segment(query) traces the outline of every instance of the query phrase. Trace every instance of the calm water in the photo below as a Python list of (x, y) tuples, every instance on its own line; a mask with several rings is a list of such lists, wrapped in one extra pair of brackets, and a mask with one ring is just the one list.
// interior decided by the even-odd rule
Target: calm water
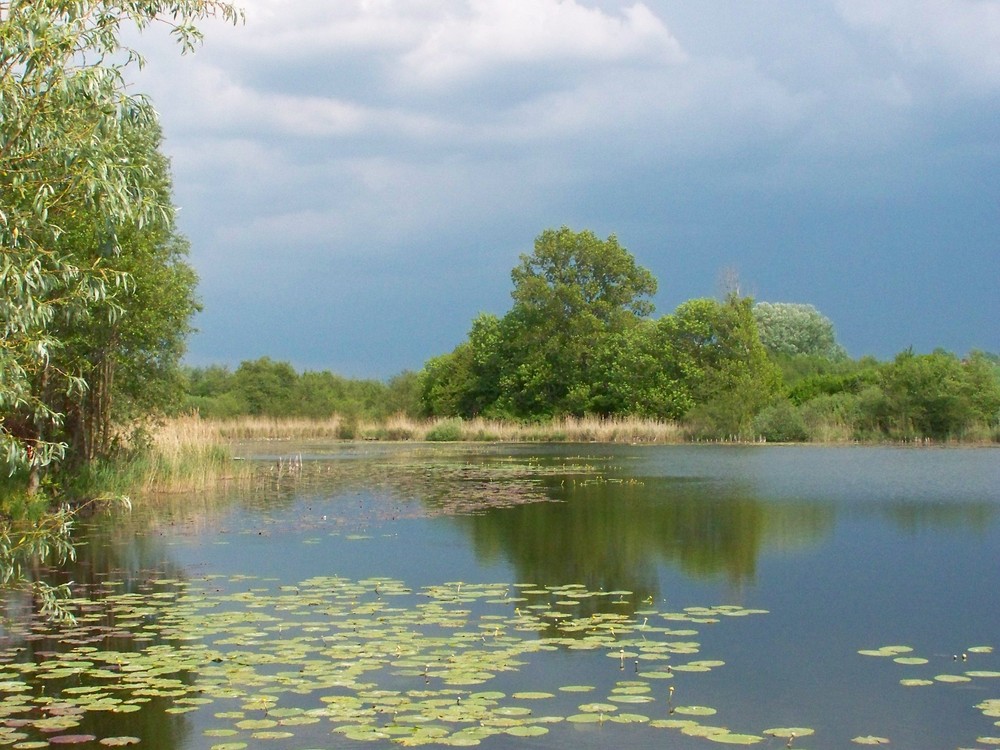
[[(302, 472), (275, 469), (269, 490), (212, 498), (174, 498), (123, 518), (95, 518), (71, 578), (114, 602), (94, 618), (109, 624), (83, 655), (112, 646), (122, 652), (150, 650), (149, 640), (124, 633), (168, 609), (139, 611), (144, 595), (182, 608), (222, 596), (209, 618), (230, 615), (232, 633), (212, 631), (213, 621), (193, 618), (162, 630), (152, 642), (159, 649), (178, 643), (211, 649), (212, 658), (174, 668), (189, 690), (152, 690), (134, 711), (89, 710), (73, 733), (138, 737), (147, 748), (313, 748), (361, 746), (349, 733), (333, 731), (348, 720), (322, 715), (323, 697), (361, 695), (369, 710), (403, 713), (399, 697), (447, 689), (445, 701), (470, 705), (478, 691), (503, 693), (504, 716), (517, 717), (521, 708), (561, 719), (580, 713), (580, 704), (613, 700), (607, 714), (631, 712), (637, 723), (553, 721), (542, 736), (499, 735), (482, 739), (483, 748), (708, 747), (709, 740), (654, 723), (691, 720), (761, 737), (766, 728), (805, 727), (816, 734), (795, 739), (793, 747), (843, 748), (858, 736), (880, 736), (903, 748), (987, 747), (979, 738), (1000, 737), (1000, 717), (981, 707), (1000, 693), (1000, 450), (939, 449), (671, 446), (545, 446), (433, 447), (246, 446), (246, 455), (269, 466), (290, 453), (302, 453)], [(495, 668), (483, 684), (449, 684), (429, 665), (405, 669), (406, 647), (387, 645), (381, 668), (365, 673), (360, 686), (303, 686), (294, 675), (311, 672), (318, 649), (353, 637), (359, 662), (388, 636), (368, 636), (370, 626), (406, 639), (426, 630), (458, 640), (418, 658), (456, 661), (455, 653), (496, 648), (506, 635), (523, 651), (514, 669)], [(0, 677), (0, 689), (38, 698), (75, 686), (78, 694), (112, 679), (42, 675), (26, 668), (19, 676), (31, 689), (11, 688), (12, 674)], [(11, 662), (42, 664), (74, 646), (72, 640), (40, 629), (27, 639), (11, 636)], [(432, 586), (473, 597), (455, 605), (467, 622), (398, 619), (431, 600)], [(659, 659), (649, 642), (696, 643), (697, 654), (671, 651)], [(323, 597), (345, 583), (351, 612), (348, 616)], [(910, 649), (886, 657), (858, 654), (892, 644)], [(357, 617), (346, 636), (327, 625)], [(786, 739), (766, 736), (756, 747), (785, 747)], [(693, 608), (721, 606), (740, 616), (713, 614)], [(582, 648), (599, 628), (604, 640), (597, 648)], [(645, 703), (613, 703), (631, 690)], [(551, 697), (511, 698), (520, 691), (547, 692)], [(32, 717), (28, 707), (13, 712), (0, 707), (3, 716)], [(688, 672), (683, 665), (701, 660), (710, 667)], [(715, 709), (709, 716), (688, 713), (691, 706)], [(898, 663), (892, 657), (927, 659), (926, 663)], [(270, 651), (296, 633), (277, 658)], [(499, 585), (476, 599), (480, 584)]]

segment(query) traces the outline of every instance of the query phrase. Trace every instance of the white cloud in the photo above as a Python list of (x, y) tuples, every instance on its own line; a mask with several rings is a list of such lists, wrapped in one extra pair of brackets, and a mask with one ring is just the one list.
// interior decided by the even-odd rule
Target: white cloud
[(953, 78), (973, 88), (993, 90), (1000, 86), (1000, 0), (837, 0), (837, 7), (847, 22), (883, 37), (904, 64), (919, 66), (946, 66)]
[(571, 0), (470, 0), (447, 4), (453, 6), (424, 28), (420, 43), (401, 58), (404, 81), (427, 85), (444, 85), (472, 78), (486, 70), (509, 65), (555, 62), (562, 64), (601, 63), (646, 60), (657, 63), (679, 62), (685, 58), (680, 45), (663, 23), (643, 3), (627, 7), (620, 16), (612, 16), (598, 8), (587, 8)]

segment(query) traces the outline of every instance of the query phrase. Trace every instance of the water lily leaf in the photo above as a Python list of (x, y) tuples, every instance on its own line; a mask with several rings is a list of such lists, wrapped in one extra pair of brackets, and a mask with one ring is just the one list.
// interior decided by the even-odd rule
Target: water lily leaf
[(574, 723), (599, 723), (604, 721), (607, 719), (603, 715), (596, 713), (585, 713), (581, 714), (577, 714), (566, 717), (566, 721)]
[(609, 720), (616, 723), (623, 723), (627, 724), (636, 723), (645, 723), (650, 721), (649, 717), (640, 714), (628, 713), (618, 713), (610, 716)]
[(548, 733), (549, 729), (543, 726), (531, 725), (525, 725), (512, 727), (505, 730), (506, 734), (519, 737), (532, 737), (544, 735)]
[(954, 683), (967, 682), (971, 681), (971, 678), (964, 675), (943, 674), (933, 677), (937, 681), (947, 683)]
[(649, 726), (658, 728), (681, 729), (688, 726), (697, 726), (697, 722), (690, 720), (677, 720), (669, 719), (667, 720), (661, 719), (650, 721)]
[(1000, 678), (1000, 672), (983, 670), (974, 670), (965, 672), (966, 676), (978, 678)]
[(782, 738), (791, 738), (793, 735), (798, 738), (813, 735), (815, 730), (811, 728), (801, 727), (783, 727), (764, 730), (762, 734)]
[(730, 731), (724, 727), (697, 724), (694, 723), (681, 727), (681, 732), (687, 735), (701, 737), (707, 737), (714, 734), (727, 733)]
[(248, 719), (237, 722), (235, 726), (240, 729), (247, 730), (269, 729), (278, 726), (278, 722), (276, 720), (266, 719)]
[(897, 657), (892, 660), (896, 663), (907, 665), (922, 665), (928, 663), (928, 659), (920, 657)]
[(251, 737), (255, 739), (261, 739), (265, 740), (270, 739), (286, 739), (294, 737), (294, 733), (285, 731), (259, 731), (251, 733)]
[(608, 700), (620, 703), (638, 704), (652, 702), (655, 700), (652, 696), (644, 695), (630, 695), (615, 694), (608, 696)]
[(101, 745), (116, 747), (117, 746), (125, 746), (140, 743), (140, 738), (132, 736), (121, 736), (119, 737), (112, 737), (104, 738), (99, 741)]
[(554, 694), (546, 692), (523, 691), (514, 693), (512, 697), (516, 699), (537, 700), (553, 698)]
[(969, 653), (992, 653), (994, 649), (992, 646), (976, 646), (967, 648), (966, 651)]
[(75, 735), (61, 735), (50, 737), (48, 742), (51, 744), (80, 744), (96, 740), (96, 736), (87, 734), (77, 734)]
[(717, 713), (716, 709), (704, 706), (679, 706), (674, 708), (674, 712), (682, 715), (705, 716), (713, 715)]
[(870, 736), (859, 736), (852, 739), (851, 741), (858, 744), (871, 745), (887, 744), (891, 741), (887, 738), (868, 735)]
[(764, 741), (764, 737), (748, 734), (733, 733), (726, 731), (727, 732), (709, 734), (704, 738), (710, 741), (726, 744), (751, 745)]
[(924, 686), (932, 685), (935, 683), (931, 680), (914, 678), (909, 678), (905, 679), (901, 679), (900, 682), (901, 685), (909, 687)]

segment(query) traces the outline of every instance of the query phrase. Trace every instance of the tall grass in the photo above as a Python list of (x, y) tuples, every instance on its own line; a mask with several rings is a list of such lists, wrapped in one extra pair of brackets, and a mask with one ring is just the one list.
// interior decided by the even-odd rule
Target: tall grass
[(195, 417), (183, 417), (168, 421), (151, 431), (149, 445), (143, 450), (136, 451), (131, 458), (96, 469), (114, 474), (99, 482), (100, 486), (112, 486), (119, 491), (138, 493), (188, 492), (214, 489), (225, 483), (250, 483), (253, 478), (253, 468), (245, 463), (234, 459), (232, 444), (235, 439), (223, 434), (209, 422)]
[(400, 415), (381, 421), (355, 421), (336, 416), (321, 420), (244, 417), (229, 419), (202, 419), (196, 416), (187, 416), (168, 421), (154, 435), (154, 451), (173, 457), (186, 448), (208, 449), (240, 441), (343, 440), (506, 442), (546, 442), (677, 443), (686, 439), (682, 429), (674, 422), (628, 418), (566, 417), (538, 423), (522, 423), (510, 421), (478, 419), (447, 419), (415, 420)]

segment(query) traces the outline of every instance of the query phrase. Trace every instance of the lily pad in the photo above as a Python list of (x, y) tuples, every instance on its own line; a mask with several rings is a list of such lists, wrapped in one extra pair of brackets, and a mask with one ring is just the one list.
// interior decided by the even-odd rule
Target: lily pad
[(675, 713), (684, 715), (701, 716), (708, 716), (716, 714), (717, 710), (713, 708), (704, 706), (678, 706), (673, 709)]
[(764, 730), (763, 734), (781, 738), (790, 738), (793, 736), (797, 738), (814, 735), (815, 729), (804, 727), (782, 727)]
[(725, 744), (750, 745), (764, 741), (764, 737), (748, 734), (732, 733), (728, 732), (709, 734), (704, 738), (710, 741)]

